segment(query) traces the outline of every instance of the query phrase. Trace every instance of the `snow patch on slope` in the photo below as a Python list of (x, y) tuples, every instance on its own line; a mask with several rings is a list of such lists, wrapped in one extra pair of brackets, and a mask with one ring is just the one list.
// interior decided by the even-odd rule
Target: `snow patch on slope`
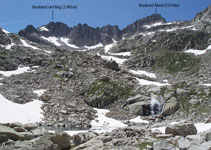
[(109, 55), (120, 56), (131, 56), (131, 52), (124, 52), (116, 53), (112, 53), (108, 52)]
[(47, 31), (48, 33), (49, 29), (48, 29), (44, 26), (42, 27), (41, 27), (37, 30), (42, 31)]
[(15, 45), (17, 44), (14, 43), (12, 43), (8, 45), (1, 45), (0, 43), (0, 46), (8, 50), (9, 50)]
[(92, 119), (91, 125), (92, 125), (91, 131), (92, 130), (98, 133), (106, 132), (110, 132), (115, 129), (120, 128), (122, 128), (128, 126), (120, 121), (110, 118), (109, 118), (104, 115), (110, 111), (105, 109), (100, 109), (94, 108), (97, 112), (97, 119), (96, 117), (93, 121)]
[(113, 56), (109, 56), (101, 55), (101, 58), (108, 61), (114, 60), (115, 61), (119, 64), (121, 65), (126, 61), (128, 60), (126, 59), (118, 58)]
[(8, 30), (2, 29), (3, 32), (7, 34), (11, 33), (7, 31)]
[[(116, 120), (112, 118), (109, 118), (104, 115), (110, 111), (106, 109), (101, 109), (93, 108), (97, 111), (96, 116), (97, 114), (97, 118), (95, 118), (95, 119), (91, 121), (91, 127), (92, 125), (91, 129), (87, 130), (80, 130), (68, 131), (64, 131), (67, 133), (72, 136), (72, 135), (76, 134), (81, 133), (92, 131), (93, 131), (97, 133), (98, 133), (110, 132), (115, 129), (127, 127), (128, 126), (120, 121)], [(53, 133), (56, 131), (49, 131)]]
[(47, 91), (44, 89), (41, 89), (33, 91), (33, 93), (37, 94), (38, 97), (41, 97), (44, 93), (45, 92)]
[(155, 34), (155, 32), (148, 32), (142, 33), (143, 32), (139, 33), (140, 35), (145, 36), (149, 36)]
[(104, 46), (105, 53), (109, 53), (108, 52), (112, 47), (116, 46), (117, 43), (118, 42), (113, 39), (113, 43), (109, 44)]
[(148, 124), (150, 122), (146, 120), (144, 120), (139, 116), (133, 119), (129, 120), (130, 122), (139, 123), (143, 123)]
[(57, 46), (61, 46), (63, 44), (60, 44), (57, 40), (59, 39), (55, 37), (47, 37), (41, 36), (41, 38), (50, 42)]
[(201, 84), (205, 86), (210, 86), (211, 88), (211, 83), (205, 83), (207, 84)]
[(83, 46), (89, 50), (91, 49), (95, 49), (98, 48), (103, 47), (103, 44), (101, 43), (98, 44), (93, 46)]
[(138, 81), (140, 86), (141, 85), (149, 85), (162, 86), (166, 86), (171, 84), (158, 82), (154, 81), (151, 81), (143, 79), (136, 78)]
[(71, 44), (69, 43), (69, 39), (67, 38), (63, 38), (63, 37), (59, 39), (63, 42), (65, 42), (63, 43), (69, 47), (78, 49), (79, 47), (73, 44)]
[(154, 27), (159, 26), (165, 24), (162, 22), (158, 22), (150, 25), (144, 25), (144, 27), (148, 29)]
[(193, 53), (195, 55), (200, 55), (204, 54), (209, 50), (211, 50), (211, 45), (210, 45), (206, 48), (208, 49), (202, 50), (198, 50), (190, 49), (183, 52), (187, 53)]
[(24, 47), (28, 47), (36, 50), (42, 50), (34, 46), (28, 44), (25, 40), (21, 39), (20, 40), (22, 43)]
[(29, 68), (31, 67), (18, 67), (18, 69), (13, 71), (0, 71), (0, 75), (1, 74), (4, 76), (9, 77), (9, 76), (21, 74), (25, 72), (29, 72), (33, 71)]
[(154, 73), (146, 72), (148, 71), (136, 70), (128, 70), (129, 72), (135, 75), (143, 75), (147, 76), (151, 78), (157, 78), (155, 74)]
[(41, 110), (42, 103), (41, 101), (35, 100), (31, 102), (24, 104), (20, 104), (14, 103), (10, 101), (5, 98), (0, 94), (0, 123), (18, 122), (23, 123), (34, 123), (42, 121), (43, 116), (42, 113), (42, 108)]

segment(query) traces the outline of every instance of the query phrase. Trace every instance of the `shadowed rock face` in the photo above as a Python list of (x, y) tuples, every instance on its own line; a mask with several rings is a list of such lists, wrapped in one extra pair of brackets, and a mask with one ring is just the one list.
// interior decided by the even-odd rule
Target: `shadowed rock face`
[(0, 44), (2, 45), (6, 45), (11, 44), (11, 40), (10, 39), (7, 35), (8, 34), (4, 33), (2, 29), (0, 27)]
[(67, 37), (71, 41), (69, 42), (78, 46), (91, 46), (96, 45), (100, 43), (104, 44), (104, 45), (112, 43), (114, 41), (111, 39), (117, 40), (121, 40), (122, 36), (121, 32), (118, 26), (114, 26), (108, 25), (101, 28), (95, 28), (91, 27), (86, 24), (79, 24), (76, 26), (72, 28), (73, 27), (68, 27), (67, 25), (60, 22), (50, 22), (48, 25), (44, 26), (49, 31), (41, 31), (38, 29), (40, 28), (36, 29), (31, 25), (27, 26), (25, 29), (21, 30), (18, 34), (34, 42), (38, 43), (44, 40), (40, 40), (40, 37), (43, 36), (47, 37), (51, 36), (60, 37)]
[(43, 32), (48, 36), (60, 36), (58, 37), (62, 36), (60, 37), (64, 36), (68, 36), (69, 33), (72, 29), (67, 26), (66, 24), (59, 22), (53, 23), (55, 22), (50, 22), (47, 26), (46, 24), (46, 28), (49, 29), (49, 32)]
[(65, 37), (69, 38), (69, 42), (78, 46), (92, 46), (101, 43), (104, 45), (112, 43), (114, 39), (115, 40), (118, 41), (122, 39), (123, 35), (129, 36), (137, 32), (144, 30), (144, 25), (148, 24), (152, 24), (157, 22), (161, 22), (165, 23), (166, 22), (164, 18), (159, 15), (155, 14), (150, 16), (149, 16), (139, 20), (128, 26), (124, 29), (120, 30), (118, 26), (113, 26), (109, 25), (99, 28), (98, 26), (97, 28), (91, 27), (86, 24), (78, 24), (77, 26), (73, 27), (69, 27), (65, 24), (60, 22), (51, 22), (45, 26), (44, 27), (49, 30), (47, 31), (39, 31), (41, 30), (35, 28), (31, 25), (27, 26), (25, 29), (21, 30), (18, 34), (34, 42), (38, 43), (44, 40), (39, 40), (41, 36), (49, 37), (50, 36), (61, 37)]

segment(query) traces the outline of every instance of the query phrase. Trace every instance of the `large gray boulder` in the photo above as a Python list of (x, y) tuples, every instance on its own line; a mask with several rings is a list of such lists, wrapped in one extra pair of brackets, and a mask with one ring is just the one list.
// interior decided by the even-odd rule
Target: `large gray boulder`
[(175, 146), (171, 143), (169, 142), (171, 141), (163, 140), (162, 141), (154, 142), (153, 145), (153, 149), (156, 150), (175, 150)]
[(11, 139), (15, 141), (20, 140), (21, 140), (25, 137), (24, 136), (17, 132), (13, 129), (9, 127), (0, 125), (0, 135), (5, 135), (9, 137)]
[(188, 123), (186, 124), (179, 124), (171, 125), (167, 126), (165, 130), (165, 134), (171, 134), (175, 136), (176, 135), (185, 136), (189, 135), (193, 135), (197, 134), (197, 130), (194, 124)]
[(119, 65), (118, 65), (116, 61), (112, 60), (110, 62), (109, 60), (106, 64), (107, 67), (111, 69), (116, 71), (120, 71)]
[(94, 132), (86, 132), (84, 133), (80, 133), (73, 136), (73, 141), (75, 145), (79, 145), (86, 142), (91, 139), (97, 136), (98, 136), (98, 134)]
[(135, 115), (139, 115), (143, 116), (143, 114), (144, 114), (142, 105), (146, 104), (144, 103), (146, 102), (137, 102), (135, 103), (134, 103), (130, 105), (129, 106), (129, 111), (130, 113)]
[(5, 142), (9, 140), (9, 137), (7, 135), (1, 134), (0, 135), (0, 143), (1, 143)]
[(68, 136), (68, 134), (63, 132), (58, 132), (60, 133), (57, 133), (53, 136), (49, 139), (53, 142), (53, 143), (58, 145), (60, 149), (61, 148), (63, 150), (64, 149), (68, 149), (69, 148), (70, 150), (71, 147), (70, 142), (71, 138), (69, 134)]
[(31, 148), (28, 149), (35, 150), (61, 150), (61, 149), (58, 144), (56, 144), (50, 139), (54, 136), (52, 135), (47, 135), (36, 139), (33, 143), (31, 147)]
[(171, 97), (168, 101), (166, 101), (163, 107), (162, 114), (163, 116), (167, 116), (171, 115), (176, 112), (179, 108), (179, 105), (175, 97)]
[(211, 141), (211, 130), (210, 130), (208, 131), (207, 131), (205, 135), (206, 139), (206, 141)]
[(73, 149), (73, 150), (77, 150), (81, 149), (86, 150), (91, 150), (98, 149), (103, 150), (103, 148), (104, 144), (110, 141), (112, 141), (112, 137), (110, 136), (98, 136), (94, 138), (93, 138), (90, 140), (74, 148)]

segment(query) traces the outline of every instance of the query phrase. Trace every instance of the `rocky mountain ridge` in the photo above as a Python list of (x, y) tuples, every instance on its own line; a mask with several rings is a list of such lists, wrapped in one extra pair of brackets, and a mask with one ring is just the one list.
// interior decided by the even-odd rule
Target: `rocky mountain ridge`
[(65, 24), (59, 22), (53, 23), (55, 22), (52, 22), (46, 25), (36, 29), (31, 25), (27, 26), (24, 30), (21, 30), (18, 34), (34, 42), (39, 42), (39, 40), (40, 36), (51, 37), (49, 36), (61, 37), (65, 37), (69, 39), (69, 43), (73, 44), (79, 47), (89, 46), (93, 46), (98, 44), (101, 43), (105, 45), (113, 43), (114, 40), (117, 41), (121, 40), (123, 37), (127, 37), (144, 30), (144, 25), (147, 25), (155, 23), (166, 23), (165, 19), (159, 15), (157, 14), (153, 14), (153, 15), (146, 17), (142, 19), (138, 20), (134, 23), (121, 30), (120, 30), (118, 26), (113, 26), (109, 25), (99, 28), (95, 28), (91, 27), (86, 24), (78, 24), (77, 26), (73, 27), (69, 27)]

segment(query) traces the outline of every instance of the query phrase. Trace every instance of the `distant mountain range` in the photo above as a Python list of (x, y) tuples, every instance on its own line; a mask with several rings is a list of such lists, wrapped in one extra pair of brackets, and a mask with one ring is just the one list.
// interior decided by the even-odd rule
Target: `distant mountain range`
[[(120, 30), (118, 26), (113, 26), (109, 25), (99, 28), (98, 26), (97, 28), (91, 27), (86, 24), (79, 24), (73, 27), (69, 27), (65, 24), (60, 22), (50, 22), (49, 24), (36, 28), (32, 25), (28, 25), (26, 28), (18, 32), (18, 35), (12, 34), (8, 37), (7, 33), (0, 29), (0, 45), (6, 45), (14, 43), (21, 44), (21, 41), (17, 39), (21, 37), (34, 43), (34, 45), (43, 45), (57, 47), (64, 47), (70, 49), (85, 49), (100, 48), (106, 45), (114, 43), (115, 41), (119, 41), (126, 38), (133, 38), (138, 34), (149, 34), (152, 32), (169, 32), (182, 29), (198, 30), (202, 30), (211, 33), (210, 21), (211, 11), (211, 6), (210, 6), (202, 12), (198, 13), (194, 19), (190, 21), (184, 21), (166, 22), (165, 18), (158, 14), (154, 14), (138, 20), (124, 28), (125, 29)], [(12, 43), (10, 39), (14, 39)]]

